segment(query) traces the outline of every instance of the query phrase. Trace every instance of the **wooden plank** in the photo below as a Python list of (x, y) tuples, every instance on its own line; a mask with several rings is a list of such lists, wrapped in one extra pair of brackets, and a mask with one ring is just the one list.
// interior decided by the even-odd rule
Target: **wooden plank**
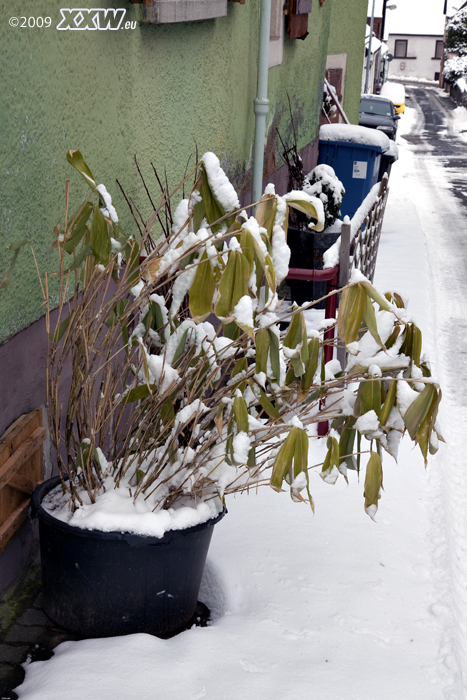
[(46, 430), (43, 426), (36, 428), (30, 437), (24, 441), (20, 447), (12, 454), (0, 468), (0, 489), (7, 484), (11, 477), (17, 472), (27, 459), (29, 459), (42, 445), (45, 438)]
[(27, 510), (30, 499), (28, 498), (22, 501), (18, 507), (14, 510), (0, 527), (0, 554), (5, 549), (14, 535), (25, 521), (27, 517)]
[(36, 428), (42, 425), (42, 412), (41, 408), (36, 408), (28, 414), (20, 416), (7, 430), (0, 439), (0, 468), (31, 434)]
[(22, 493), (22, 494), (31, 495), (40, 482), (41, 481), (35, 481), (20, 474), (16, 474), (9, 479), (8, 486)]

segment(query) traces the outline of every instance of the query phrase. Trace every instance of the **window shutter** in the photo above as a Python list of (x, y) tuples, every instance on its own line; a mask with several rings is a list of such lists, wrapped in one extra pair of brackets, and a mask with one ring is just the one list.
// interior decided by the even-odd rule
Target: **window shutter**
[(311, 11), (312, 7), (312, 0), (287, 0), (287, 39), (305, 39), (308, 34), (308, 15)]

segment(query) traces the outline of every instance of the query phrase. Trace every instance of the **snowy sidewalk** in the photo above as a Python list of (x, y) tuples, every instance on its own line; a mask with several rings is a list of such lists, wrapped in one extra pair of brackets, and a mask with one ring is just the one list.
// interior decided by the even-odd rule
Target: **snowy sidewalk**
[[(462, 546), (467, 519), (461, 445), (467, 402), (460, 408), (455, 400), (457, 384), (466, 380), (451, 372), (452, 349), (438, 332), (454, 331), (461, 319), (450, 320), (446, 306), (449, 269), (439, 249), (441, 218), (446, 217), (414, 167), (414, 156), (402, 146), (400, 161), (394, 165), (375, 283), (383, 292), (391, 286), (410, 299), (409, 307), (421, 328), (436, 376), (442, 380), (445, 398), (441, 426), (449, 445), (443, 446), (426, 474), (419, 452), (403, 441), (397, 463), (384, 455), (384, 490), (375, 524), (365, 515), (363, 507), (363, 481), (350, 472), (348, 488), (342, 478), (333, 487), (322, 482), (316, 473), (309, 484), (317, 507), (315, 517), (306, 506), (292, 503), (288, 495), (264, 489), (257, 495), (236, 496), (228, 501), (229, 515), (216, 526), (200, 598), (211, 610), (215, 622), (208, 628), (195, 628), (167, 641), (144, 635), (63, 643), (50, 661), (30, 664), (24, 684), (17, 691), (21, 700), (227, 700), (300, 700), (367, 700), (370, 696), (383, 700), (463, 700), (456, 658), (466, 658), (463, 624), (467, 621)], [(409, 128), (412, 115), (409, 109), (400, 126)], [(452, 202), (451, 216), (458, 215)]]

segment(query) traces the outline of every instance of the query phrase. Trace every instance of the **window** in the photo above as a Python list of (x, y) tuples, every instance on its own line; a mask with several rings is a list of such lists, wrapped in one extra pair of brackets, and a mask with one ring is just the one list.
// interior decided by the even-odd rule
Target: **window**
[(394, 116), (393, 113), (393, 106), (390, 101), (376, 100), (372, 100), (365, 97), (361, 99), (360, 106), (360, 112), (367, 114), (374, 114), (380, 116), (390, 117)]
[(407, 47), (408, 41), (406, 40), (395, 40), (395, 45), (394, 54), (396, 58), (406, 58), (407, 56)]
[(436, 42), (434, 58), (436, 59), (440, 59), (442, 58), (443, 46), (443, 40), (437, 40)]
[(132, 4), (143, 4), (143, 21), (156, 24), (193, 21), (209, 19), (225, 16), (227, 15), (227, 0), (131, 0)]
[(270, 31), (269, 54), (269, 68), (282, 64), (283, 53), (284, 31), (284, 21), (283, 6), (284, 0), (272, 0), (271, 5), (271, 20)]
[(312, 0), (287, 0), (286, 4), (287, 22), (287, 39), (305, 39), (308, 35), (308, 16), (312, 9)]

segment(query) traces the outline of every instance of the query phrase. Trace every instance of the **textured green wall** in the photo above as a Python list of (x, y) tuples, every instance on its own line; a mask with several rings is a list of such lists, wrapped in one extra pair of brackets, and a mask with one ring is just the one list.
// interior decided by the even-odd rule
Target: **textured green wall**
[[(88, 188), (64, 159), (67, 148), (80, 149), (98, 181), (104, 183), (113, 196), (124, 226), (129, 230), (133, 224), (115, 182), (116, 177), (147, 213), (149, 209), (137, 180), (132, 156), (136, 153), (142, 168), (157, 192), (149, 161), (159, 169), (165, 168), (172, 184), (182, 178), (187, 160), (197, 144), (200, 154), (209, 149), (216, 152), (239, 191), (249, 188), (254, 121), (253, 104), (256, 88), (257, 41), (259, 18), (259, 0), (247, 0), (246, 4), (229, 3), (227, 17), (214, 20), (158, 26), (138, 23), (137, 28), (114, 31), (56, 31), (61, 15), (50, 0), (27, 3), (12, 0), (0, 3), (3, 18), (27, 16), (51, 16), (53, 25), (48, 29), (10, 27), (7, 21), (1, 23), (0, 64), (2, 79), (0, 117), (0, 279), (7, 267), (9, 254), (4, 246), (25, 236), (31, 240), (41, 270), (52, 268), (56, 256), (50, 251), (55, 223), (64, 217), (64, 179), (70, 179), (72, 205), (77, 205)], [(323, 7), (315, 0), (309, 20), (309, 37), (304, 41), (285, 41), (283, 64), (269, 71), (268, 161), (282, 166), (277, 150), (276, 128), (287, 138), (290, 126), (287, 92), (291, 100), (299, 149), (311, 142), (317, 135), (328, 36), (333, 5), (345, 6), (344, 0), (327, 0)], [(40, 290), (32, 257), (25, 248), (21, 251), (12, 287), (0, 291), (0, 343), (42, 315)], [(87, 0), (77, 6), (126, 7), (128, 18), (140, 9), (121, 0), (92, 3)]]
[(331, 28), (328, 46), (328, 54), (340, 54), (347, 53), (347, 61), (345, 83), (344, 109), (351, 123), (358, 124), (362, 76), (364, 56), (364, 43), (368, 4), (368, 0), (332, 0)]

